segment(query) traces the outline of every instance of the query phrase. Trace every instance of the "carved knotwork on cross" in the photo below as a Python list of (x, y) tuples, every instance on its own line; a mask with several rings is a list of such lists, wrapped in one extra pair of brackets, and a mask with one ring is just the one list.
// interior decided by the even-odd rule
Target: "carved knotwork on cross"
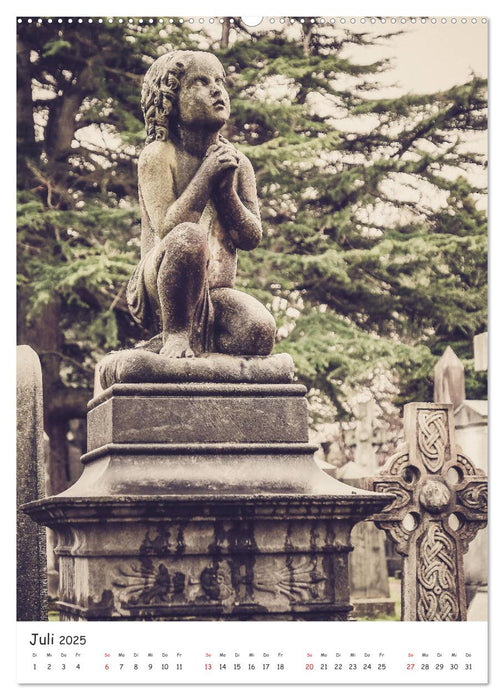
[(385, 531), (395, 544), (397, 550), (403, 557), (402, 596), (402, 620), (457, 621), (466, 619), (467, 613), (464, 584), (463, 555), (479, 529), (485, 527), (487, 520), (487, 476), (459, 451), (455, 439), (452, 404), (412, 403), (406, 405), (404, 411), (405, 443), (399, 452), (390, 458), (383, 470), (370, 480), (376, 492), (395, 494), (396, 500), (372, 518), (377, 526)]

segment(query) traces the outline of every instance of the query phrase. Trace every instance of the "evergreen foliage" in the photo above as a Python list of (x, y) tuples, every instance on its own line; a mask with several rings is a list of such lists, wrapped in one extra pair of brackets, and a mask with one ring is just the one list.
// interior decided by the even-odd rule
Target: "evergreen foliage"
[[(251, 31), (236, 18), (232, 44), (228, 20), (219, 39), (213, 38), (185, 23), (96, 22), (91, 25), (22, 24), (18, 26), (18, 230), (19, 342), (31, 344), (42, 358), (46, 407), (46, 427), (51, 439), (53, 461), (64, 471), (64, 425), (70, 418), (84, 415), (96, 361), (105, 351), (131, 345), (142, 333), (129, 316), (124, 299), (125, 286), (140, 254), (136, 164), (145, 136), (139, 102), (141, 82), (148, 65), (161, 52), (175, 48), (209, 48), (217, 53), (227, 69), (233, 111), (225, 135), (252, 160), (256, 173), (264, 227), (263, 245), (239, 258), (239, 286), (270, 306), (279, 326), (277, 350), (293, 354), (299, 379), (328, 398), (342, 416), (348, 394), (368, 383), (378, 367), (394, 373), (400, 386), (399, 402), (432, 399), (432, 366), (449, 343), (462, 359), (472, 357), (472, 336), (486, 329), (486, 215), (476, 202), (486, 191), (472, 181), (472, 173), (486, 166), (484, 155), (468, 150), (469, 137), (486, 129), (486, 83), (480, 76), (436, 94), (380, 98), (380, 86), (386, 81), (387, 61), (358, 63), (347, 57), (351, 46), (367, 47), (390, 37), (299, 22), (287, 31)], [(482, 377), (469, 373), (471, 398), (483, 398), (486, 390)]]
[[(278, 347), (294, 355), (300, 379), (326, 393), (342, 414), (350, 383), (365, 385), (373, 365), (395, 371), (400, 383), (398, 402), (432, 399), (432, 368), (448, 343), (454, 345), (461, 358), (472, 358), (472, 336), (487, 329), (486, 216), (476, 201), (486, 190), (470, 181), (471, 171), (486, 168), (485, 155), (467, 150), (470, 137), (486, 129), (486, 81), (475, 76), (469, 82), (429, 95), (407, 94), (391, 100), (379, 97), (388, 66), (386, 61), (357, 65), (340, 54), (350, 44), (364, 46), (389, 37), (302, 24), (297, 38), (272, 32), (229, 46), (221, 55), (232, 77), (234, 114), (230, 132), (252, 161), (258, 175), (266, 241), (245, 265), (241, 264), (241, 285), (255, 295), (253, 270), (260, 269), (259, 286), (269, 279), (272, 293), (283, 300), (272, 306), (292, 315), (286, 322), (288, 334)], [(484, 397), (487, 378), (470, 373), (471, 398)], [(353, 130), (337, 128), (339, 119), (353, 118)], [(338, 88), (351, 77), (352, 88)]]

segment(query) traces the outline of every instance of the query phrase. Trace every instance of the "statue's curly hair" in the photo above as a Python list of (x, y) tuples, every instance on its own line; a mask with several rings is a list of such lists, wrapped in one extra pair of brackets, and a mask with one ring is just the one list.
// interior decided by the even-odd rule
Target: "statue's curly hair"
[(145, 140), (147, 144), (155, 140), (166, 141), (169, 137), (173, 108), (180, 86), (180, 79), (184, 75), (186, 64), (183, 57), (194, 52), (177, 50), (167, 53), (158, 58), (150, 67), (145, 75), (142, 87), (141, 104), (144, 117), (147, 136)]

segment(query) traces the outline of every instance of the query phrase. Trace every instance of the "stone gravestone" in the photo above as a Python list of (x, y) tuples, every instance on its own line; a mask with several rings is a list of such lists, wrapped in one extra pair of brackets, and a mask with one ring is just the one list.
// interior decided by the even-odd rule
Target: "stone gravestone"
[(139, 192), (142, 223), (142, 258), (129, 283), (127, 296), (132, 315), (152, 336), (143, 346), (110, 354), (98, 366), (98, 392), (88, 407), (88, 445), (82, 477), (64, 493), (25, 506), (27, 513), (56, 532), (60, 571), (60, 620), (346, 620), (351, 612), (348, 577), (348, 558), (352, 525), (392, 502), (392, 496), (364, 491), (337, 482), (317, 468), (308, 438), (306, 388), (293, 383), (294, 367), (288, 354), (271, 355), (275, 332), (274, 319), (258, 301), (234, 288), (237, 249), (249, 250), (260, 243), (261, 227), (254, 174), (250, 162), (218, 133), (230, 114), (222, 64), (212, 54), (176, 50), (157, 59), (146, 74), (142, 92), (142, 105), (146, 122), (147, 144), (139, 159)]
[[(349, 562), (351, 599), (356, 615), (364, 617), (393, 616), (395, 611), (395, 606), (390, 594), (385, 549), (385, 534), (376, 528), (373, 522), (360, 522), (352, 530), (351, 542), (354, 548), (350, 555)], [(343, 482), (353, 486), (365, 487), (366, 479), (375, 475), (377, 471), (376, 447), (382, 442), (376, 424), (375, 411), (376, 405), (373, 399), (358, 402), (355, 412), (356, 424), (350, 435), (345, 438), (347, 445), (354, 448), (354, 461), (340, 472), (340, 477)]]
[[(56, 539), (55, 534), (49, 527), (46, 532), (47, 574), (47, 594), (49, 605), (53, 601), (57, 600), (59, 582), (58, 559), (55, 553)], [(50, 464), (50, 449), (49, 438), (45, 432), (43, 437), (44, 445), (44, 459), (45, 481), (45, 493), (49, 495), (51, 491)]]
[(42, 378), (41, 367), (37, 354), (27, 345), (17, 347), (17, 383), (16, 392), (17, 410), (16, 445), (17, 455), (17, 621), (47, 620), (46, 560), (45, 531), (18, 508), (27, 501), (41, 499), (44, 495), (44, 456), (43, 431)]
[(451, 403), (455, 408), (465, 400), (465, 390), (464, 367), (462, 363), (450, 346), (447, 346), (443, 355), (434, 367), (434, 403)]
[(395, 543), (398, 551), (403, 557), (402, 582), (402, 619), (410, 621), (462, 621), (467, 619), (463, 556), (479, 529), (487, 525), (487, 478), (483, 471), (475, 467), (467, 457), (460, 453), (456, 446), (452, 404), (411, 403), (405, 406), (404, 415), (405, 444), (400, 451), (390, 459), (385, 467), (372, 481), (376, 492), (393, 494), (396, 500), (373, 518), (375, 522)]
[(477, 371), (484, 371), (488, 370), (488, 331), (474, 336), (473, 342), (474, 348), (474, 369)]
[[(436, 365), (434, 373), (434, 400), (453, 404), (456, 442), (470, 459), (487, 473), (488, 415), (488, 402), (484, 400), (474, 400), (466, 399), (464, 368), (462, 363), (450, 347), (447, 347), (443, 355)], [(488, 580), (488, 530), (479, 531), (469, 546), (468, 551), (464, 558), (464, 567), (466, 578), (466, 594), (471, 616), (476, 610), (472, 608), (472, 601), (478, 591), (486, 591)], [(475, 368), (487, 369), (486, 344), (485, 339), (488, 334), (481, 334), (474, 339), (475, 357)], [(480, 610), (477, 615), (486, 619), (486, 613)], [(480, 595), (477, 607), (481, 608), (481, 601), (485, 596)]]

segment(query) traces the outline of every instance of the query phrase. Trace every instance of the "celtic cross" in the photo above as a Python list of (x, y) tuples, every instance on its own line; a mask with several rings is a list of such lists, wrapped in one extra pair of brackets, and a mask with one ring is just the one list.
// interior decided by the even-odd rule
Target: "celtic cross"
[(485, 473), (474, 466), (470, 460), (459, 452), (456, 446), (452, 404), (410, 403), (404, 408), (404, 424), (405, 442), (398, 453), (391, 457), (382, 471), (370, 480), (376, 492), (394, 494), (395, 501), (373, 517), (375, 524), (386, 532), (395, 544), (397, 552), (403, 556), (402, 583), (402, 619), (426, 621), (460, 621), (466, 619), (467, 613), (464, 583), (463, 555), (479, 529), (485, 527), (487, 520), (487, 478)]

